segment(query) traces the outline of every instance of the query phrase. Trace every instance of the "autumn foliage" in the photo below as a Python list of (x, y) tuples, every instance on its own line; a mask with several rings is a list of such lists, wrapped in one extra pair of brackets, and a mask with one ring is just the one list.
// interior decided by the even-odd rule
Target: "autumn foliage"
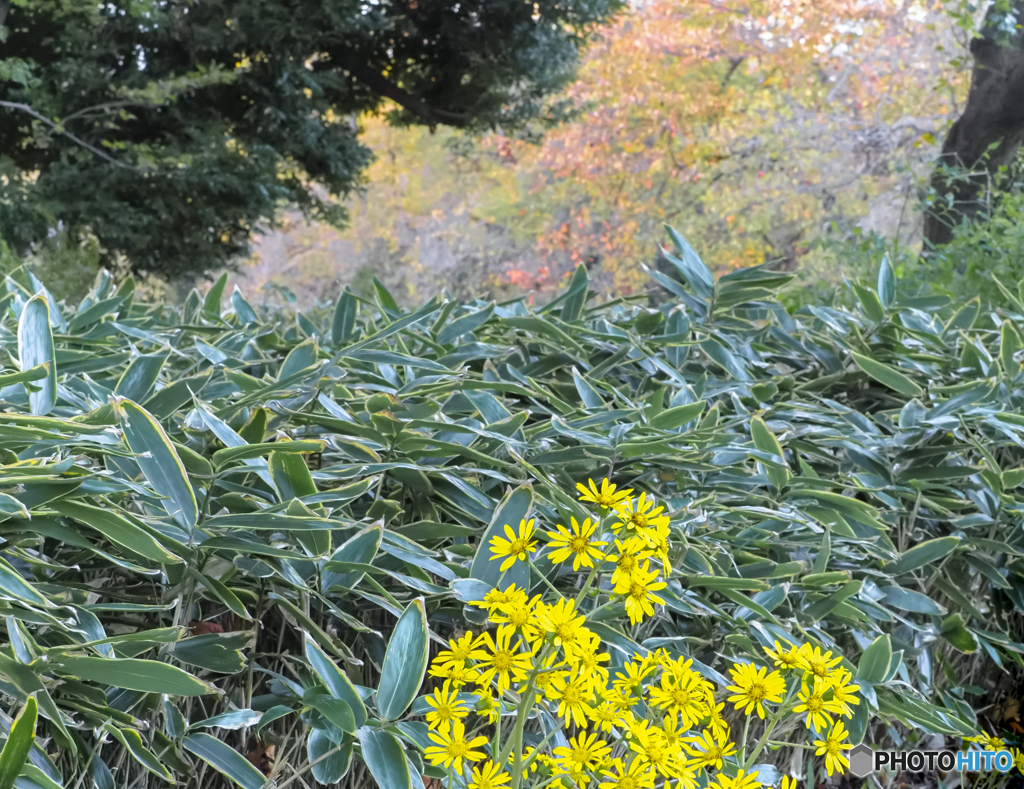
[(576, 81), (558, 101), (574, 110), (571, 121), (514, 135), (495, 133), (476, 140), (453, 131), (393, 130), (374, 117), (364, 120), (364, 136), (378, 157), (368, 172), (369, 190), (352, 205), (353, 227), (343, 237), (351, 250), (390, 249), (387, 265), (374, 258), (374, 271), (393, 271), (390, 285), (421, 283), (436, 265), (449, 272), (454, 259), (466, 260), (477, 284), (505, 285), (514, 290), (552, 288), (579, 262), (607, 289), (627, 293), (643, 282), (640, 262), (651, 262), (667, 221), (692, 240), (716, 272), (777, 258), (790, 267), (813, 251), (815, 241), (860, 227), (894, 235), (911, 231), (918, 220), (908, 205), (935, 152), (935, 140), (965, 91), (967, 76), (953, 60), (958, 45), (939, 3), (848, 0), (769, 0), (762, 2), (674, 0), (639, 5), (592, 41)]

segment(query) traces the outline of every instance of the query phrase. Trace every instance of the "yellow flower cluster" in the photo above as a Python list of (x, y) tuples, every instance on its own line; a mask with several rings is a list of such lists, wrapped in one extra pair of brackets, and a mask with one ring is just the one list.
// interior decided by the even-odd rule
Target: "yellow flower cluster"
[[(665, 603), (658, 593), (667, 584), (651, 566), (653, 560), (659, 561), (663, 570), (668, 567), (669, 533), (670, 517), (644, 492), (635, 499), (630, 497), (631, 489), (619, 490), (605, 478), (600, 487), (591, 479), (588, 486), (578, 485), (581, 501), (598, 505), (605, 517), (585, 518), (582, 523), (570, 516), (570, 527), (558, 524), (547, 535), (547, 558), (554, 564), (571, 563), (572, 571), (591, 570), (610, 572), (611, 593), (623, 602), (631, 623), (635, 625), (654, 614), (654, 605)], [(516, 532), (510, 524), (504, 527), (505, 536), (493, 536), (490, 544), (491, 560), (501, 560), (500, 568), (503, 573), (518, 561), (532, 563), (534, 554), (538, 552), (538, 541), (535, 537), (535, 520), (522, 519)], [(606, 519), (608, 531), (604, 534), (602, 526)]]
[[(656, 782), (675, 789), (757, 789), (763, 785), (750, 770), (778, 722), (803, 715), (806, 729), (828, 733), (814, 743), (830, 774), (847, 767), (844, 723), (859, 702), (850, 675), (831, 654), (809, 646), (765, 650), (777, 669), (737, 663), (731, 671), (733, 684), (719, 690), (693, 667), (693, 661), (662, 649), (635, 656), (614, 669), (598, 635), (589, 625), (595, 613), (621, 600), (633, 625), (654, 614), (653, 605), (664, 602), (655, 592), (666, 587), (652, 563), (668, 570), (669, 518), (645, 493), (634, 499), (606, 481), (580, 487), (581, 499), (600, 508), (600, 514), (548, 532), (546, 550), (552, 562), (570, 564), (573, 572), (586, 572), (567, 597), (548, 582), (548, 592), (533, 595), (515, 585), (490, 590), (476, 605), (486, 611), (489, 629), (458, 635), (432, 660), (429, 673), (443, 684), (426, 698), (430, 745), (423, 751), (428, 761), (449, 771), (448, 786), (470, 789), (519, 789), (523, 781), (563, 789), (653, 789)], [(487, 548), (505, 571), (519, 562), (533, 563), (538, 547), (534, 520), (522, 520), (517, 531), (506, 525), (503, 537), (494, 537)], [(765, 721), (763, 739), (754, 749), (736, 748), (724, 717), (726, 701), (746, 715)], [(534, 748), (523, 738), (527, 721), (559, 720), (559, 727), (531, 724)], [(514, 730), (502, 736), (502, 720), (513, 720)]]

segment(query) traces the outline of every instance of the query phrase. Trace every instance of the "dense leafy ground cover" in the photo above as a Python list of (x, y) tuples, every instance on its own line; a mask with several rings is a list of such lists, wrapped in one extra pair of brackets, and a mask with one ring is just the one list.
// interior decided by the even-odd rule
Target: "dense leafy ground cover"
[[(670, 296), (657, 308), (640, 298), (591, 304), (582, 267), (561, 297), (544, 307), (435, 299), (413, 312), (402, 312), (383, 288), (373, 303), (346, 293), (332, 309), (293, 316), (265, 312), (218, 283), (205, 298), (194, 292), (181, 310), (136, 301), (130, 279), (116, 288), (104, 277), (75, 311), (58, 305), (24, 269), (9, 277), (3, 303), (0, 438), (0, 602), (6, 627), (0, 662), (4, 732), (20, 709), (41, 716), (19, 786), (214, 786), (226, 780), (254, 789), (270, 774), (281, 786), (370, 781), (366, 763), (384, 789), (405, 789), (446, 773), (423, 762), (425, 704), (427, 652), (486, 620), (474, 600), (513, 579), (536, 594), (575, 594), (578, 577), (539, 554), (532, 575), (521, 563), (502, 573), (486, 547), (491, 537), (531, 516), (545, 531), (588, 515), (576, 497), (576, 482), (603, 477), (657, 498), (672, 520), (667, 549), (671, 569), (657, 614), (633, 626), (615, 601), (591, 627), (610, 656), (612, 672), (637, 653), (662, 647), (720, 685), (733, 661), (765, 661), (763, 649), (777, 640), (834, 650), (858, 681), (863, 702), (848, 723), (851, 742), (971, 735), (988, 727), (974, 712), (1022, 662), (1024, 421), (1021, 390), (1024, 308), (997, 315), (972, 302), (954, 310), (940, 299), (902, 299), (886, 263), (875, 288), (855, 287), (857, 310), (810, 307), (791, 314), (773, 296), (790, 276), (762, 268), (737, 271), (715, 282), (689, 246), (675, 236), (674, 276), (651, 273)], [(819, 759), (805, 758), (799, 774), (811, 785), (821, 777)], [(787, 753), (771, 757), (784, 772), (795, 769)], [(527, 726), (542, 737), (543, 716)]]

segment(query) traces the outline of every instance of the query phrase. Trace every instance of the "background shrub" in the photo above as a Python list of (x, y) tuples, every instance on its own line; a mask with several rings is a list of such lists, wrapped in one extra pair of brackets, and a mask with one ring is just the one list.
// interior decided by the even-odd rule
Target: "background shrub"
[[(446, 639), (481, 617), (468, 604), (493, 582), (484, 537), (530, 514), (546, 527), (585, 515), (572, 494), (576, 481), (602, 477), (657, 496), (672, 514), (671, 576), (660, 615), (626, 631), (609, 625), (599, 632), (616, 665), (647, 648), (664, 647), (714, 678), (731, 658), (757, 656), (776, 639), (816, 644), (843, 653), (866, 698), (849, 725), (853, 742), (915, 741), (929, 732), (958, 738), (995, 725), (974, 711), (1014, 692), (1007, 679), (1020, 669), (1024, 601), (1022, 335), (1018, 319), (982, 310), (975, 300), (954, 311), (945, 297), (904, 297), (887, 262), (873, 287), (853, 286), (851, 307), (784, 308), (774, 295), (792, 276), (760, 267), (713, 279), (690, 246), (675, 234), (669, 270), (650, 274), (672, 297), (655, 310), (641, 297), (593, 304), (583, 266), (560, 297), (536, 311), (520, 300), (500, 304), (434, 299), (415, 311), (402, 311), (381, 285), (370, 300), (345, 292), (333, 307), (296, 315), (254, 306), (219, 281), (205, 297), (194, 290), (179, 309), (137, 300), (131, 278), (116, 288), (104, 272), (76, 310), (59, 304), (23, 269), (6, 278), (1, 339), (8, 363), (0, 379), (1, 535), (0, 596), (6, 631), (0, 679), (9, 715), (34, 694), (42, 716), (26, 779), (142, 786), (172, 777), (182, 786), (211, 787), (218, 772), (243, 786), (259, 786), (261, 769), (279, 779), (366, 782), (364, 746), (311, 703), (324, 694), (365, 707), (370, 732), (378, 725), (377, 689), (391, 630), (411, 605), (423, 606), (432, 640)], [(407, 764), (386, 788), (420, 785), (424, 769), (408, 727), (396, 726)], [(748, 432), (757, 415), (774, 439)]]

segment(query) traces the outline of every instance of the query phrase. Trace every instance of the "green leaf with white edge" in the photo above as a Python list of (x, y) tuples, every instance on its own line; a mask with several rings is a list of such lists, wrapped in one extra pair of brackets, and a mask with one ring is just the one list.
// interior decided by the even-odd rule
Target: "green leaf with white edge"
[(31, 516), (28, 510), (21, 501), (6, 493), (0, 493), (0, 514), (10, 516), (14, 516), (29, 519)]
[(495, 535), (506, 539), (505, 526), (509, 526), (517, 535), (522, 520), (528, 520), (533, 506), (534, 490), (529, 482), (508, 492), (495, 509), (490, 523), (481, 538), (470, 569), (470, 577), (484, 582), (494, 587), (505, 588), (513, 583), (519, 588), (528, 588), (529, 580), (529, 566), (524, 562), (517, 562), (504, 573), (500, 570), (502, 560), (491, 560), (490, 542)]
[(49, 505), (55, 510), (65, 516), (96, 530), (109, 540), (135, 554), (161, 564), (175, 564), (185, 561), (169, 551), (149, 533), (111, 508), (104, 509), (86, 504), (76, 500), (65, 498)]
[(135, 402), (142, 402), (149, 394), (155, 385), (168, 358), (169, 354), (165, 352), (153, 354), (143, 354), (136, 357), (125, 370), (115, 386), (114, 394)]
[[(772, 454), (785, 463), (785, 456), (781, 445), (774, 434), (760, 417), (753, 417), (750, 422), (750, 431), (752, 439), (757, 449)], [(788, 482), (791, 475), (789, 469), (763, 464), (770, 482), (777, 490), (781, 490)]]
[(880, 264), (877, 282), (877, 290), (880, 301), (885, 308), (891, 308), (895, 302), (895, 292), (896, 282), (895, 275), (887, 254), (885, 254)]
[(203, 312), (213, 316), (219, 316), (221, 311), (221, 304), (226, 287), (228, 274), (224, 273), (220, 277), (213, 285), (207, 293), (204, 300), (203, 308)]
[[(318, 491), (305, 460), (301, 455), (292, 452), (291, 444), (300, 443), (295, 441), (283, 441), (276, 444), (283, 449), (271, 452), (269, 458), (269, 468), (272, 481), (278, 493), (279, 500), (283, 502), (315, 495)], [(323, 556), (331, 550), (331, 534), (329, 530), (296, 532), (295, 537), (312, 556)]]
[(1014, 324), (1008, 319), (1002, 323), (1000, 334), (1000, 358), (1004, 373), (1011, 379), (1021, 372), (1021, 363), (1015, 360), (1015, 356), (1024, 346), (1024, 339)]
[(885, 586), (880, 589), (885, 595), (882, 602), (888, 605), (902, 610), (931, 615), (942, 615), (946, 613), (945, 609), (929, 597), (921, 593), (895, 586)]
[(304, 698), (304, 703), (309, 707), (317, 711), (333, 725), (341, 731), (351, 734), (356, 731), (355, 718), (351, 707), (344, 701), (324, 693), (307, 694), (308, 698)]
[(460, 317), (444, 326), (437, 335), (437, 342), (443, 345), (448, 344), (465, 334), (474, 331), (484, 324), (493, 316), (495, 306), (492, 301), (484, 308)]
[(242, 755), (222, 741), (208, 734), (202, 733), (193, 733), (182, 739), (182, 747), (204, 761), (235, 784), (245, 789), (263, 789), (266, 783), (266, 777)]
[(326, 654), (308, 633), (304, 633), (304, 646), (306, 658), (311, 668), (333, 697), (346, 702), (351, 709), (357, 727), (365, 725), (367, 717), (366, 709), (359, 695), (349, 679)]
[(376, 698), (378, 711), (382, 719), (386, 721), (398, 719), (417, 696), (425, 675), (428, 659), (429, 635), (423, 598), (417, 598), (408, 607), (399, 619), (389, 641), (381, 671)]
[(914, 397), (922, 395), (924, 391), (919, 385), (910, 378), (892, 367), (855, 352), (851, 352), (852, 357), (860, 369), (872, 378), (902, 394)]
[(337, 303), (333, 317), (331, 339), (335, 346), (347, 341), (352, 337), (358, 313), (359, 302), (347, 287)]
[(878, 637), (864, 650), (859, 661), (856, 676), (857, 678), (873, 684), (882, 682), (887, 676), (892, 658), (892, 652), (890, 636), (886, 634)]
[(156, 661), (140, 659), (115, 659), (79, 656), (65, 656), (56, 661), (62, 672), (80, 679), (120, 688), (148, 693), (164, 693), (177, 696), (194, 697), (216, 692), (212, 686), (177, 667)]
[(227, 730), (235, 730), (258, 725), (262, 719), (262, 713), (249, 709), (241, 709), (222, 713), (189, 725), (188, 730), (200, 728), (221, 728)]
[(373, 778), (381, 789), (411, 789), (411, 777), (409, 767), (400, 741), (392, 734), (377, 728), (361, 727), (357, 733), (362, 749), (362, 757)]
[(584, 405), (588, 409), (597, 409), (605, 406), (604, 401), (597, 389), (581, 375), (575, 366), (572, 366), (571, 371), (577, 391)]
[(231, 302), (236, 314), (243, 325), (247, 325), (259, 322), (259, 316), (241, 292), (237, 285), (236, 285), (231, 296)]
[(585, 265), (580, 264), (575, 269), (567, 289), (560, 316), (562, 321), (570, 324), (578, 321), (583, 312), (588, 297), (589, 273)]
[(46, 415), (54, 408), (57, 398), (57, 369), (53, 337), (50, 322), (49, 305), (45, 296), (40, 294), (29, 299), (21, 314), (18, 327), (18, 348), (20, 365), (24, 372), (41, 365), (49, 365), (46, 378), (35, 382), (36, 391), (29, 391), (29, 400), (30, 410), (33, 415)]
[(47, 608), (52, 608), (56, 605), (42, 594), (30, 583), (23, 578), (7, 561), (0, 557), (0, 597), (17, 600)]
[(123, 729), (108, 722), (102, 728), (121, 744), (139, 764), (152, 773), (169, 782), (174, 783), (174, 777), (167, 768), (149, 748), (147, 748), (138, 731), (128, 728)]
[(651, 426), (658, 429), (671, 430), (678, 428), (697, 418), (705, 411), (706, 401), (702, 400), (697, 402), (673, 407), (659, 412), (650, 421)]
[(347, 774), (350, 767), (354, 748), (352, 739), (346, 737), (340, 745), (336, 745), (325, 732), (311, 728), (307, 742), (307, 754), (314, 778), (320, 783), (326, 785), (337, 784)]
[[(332, 555), (330, 561), (369, 564), (377, 553), (383, 534), (383, 523), (378, 522), (359, 531), (339, 547)], [(325, 569), (321, 574), (321, 591), (326, 595), (332, 588), (351, 589), (357, 585), (363, 576), (363, 572), (336, 572)]]
[(275, 452), (282, 454), (293, 454), (298, 455), (323, 452), (326, 443), (319, 440), (298, 440), (290, 441), (273, 442), (250, 444), (225, 448), (213, 453), (212, 460), (215, 467), (220, 468), (231, 462), (263, 457)]
[(36, 698), (29, 696), (13, 723), (0, 756), (0, 789), (12, 789), (23, 767), (35, 741), (35, 732), (38, 710)]
[(960, 538), (956, 536), (948, 536), (922, 542), (906, 551), (894, 562), (884, 565), (884, 569), (887, 574), (894, 577), (913, 571), (943, 558), (956, 549), (960, 542)]
[(315, 339), (310, 339), (294, 347), (289, 353), (282, 364), (278, 376), (278, 381), (284, 381), (290, 377), (314, 365), (318, 358), (318, 347)]
[(6, 373), (0, 374), (0, 388), (19, 383), (34, 382), (47, 378), (52, 367), (51, 363), (47, 362), (19, 372)]
[(160, 502), (168, 514), (180, 525), (190, 529), (195, 527), (198, 517), (198, 509), (195, 497), (184, 467), (162, 427), (146, 410), (132, 401), (123, 399), (115, 401), (127, 445), (136, 456), (136, 461), (154, 490), (165, 498)]

